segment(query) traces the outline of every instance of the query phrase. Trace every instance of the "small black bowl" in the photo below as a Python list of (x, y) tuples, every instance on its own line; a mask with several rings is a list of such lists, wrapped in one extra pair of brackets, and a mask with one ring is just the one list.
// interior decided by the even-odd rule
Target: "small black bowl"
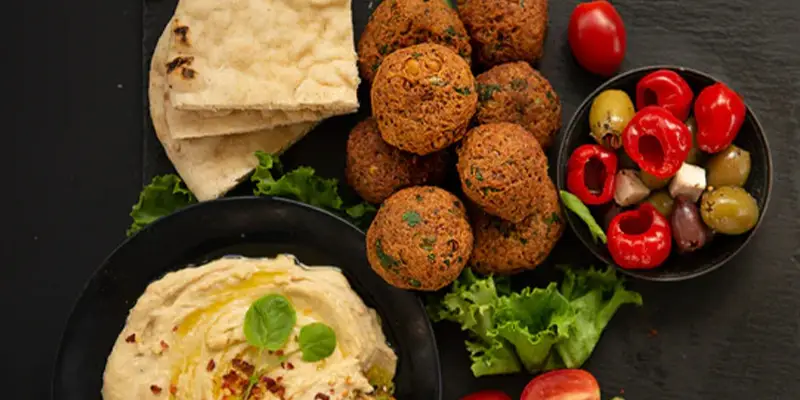
[[(751, 108), (747, 107), (745, 120), (734, 142), (738, 146), (749, 152), (751, 156), (751, 171), (745, 188), (757, 201), (760, 212), (759, 219), (755, 227), (745, 234), (734, 236), (716, 235), (710, 244), (694, 252), (682, 256), (674, 251), (662, 266), (649, 270), (630, 270), (619, 268), (623, 273), (641, 279), (655, 281), (676, 281), (689, 279), (705, 274), (718, 268), (735, 256), (748, 243), (761, 223), (766, 212), (772, 186), (773, 176), (771, 155), (766, 136), (762, 127)], [(710, 75), (691, 69), (674, 66), (650, 66), (627, 71), (607, 81), (587, 97), (577, 110), (564, 131), (557, 158), (557, 185), (560, 190), (566, 190), (566, 170), (569, 157), (578, 146), (594, 142), (590, 135), (589, 114), (593, 99), (601, 92), (608, 89), (618, 89), (627, 92), (635, 105), (635, 88), (638, 81), (649, 73), (661, 69), (669, 69), (677, 72), (688, 82), (696, 96), (703, 88), (719, 81)], [(567, 218), (570, 226), (580, 239), (597, 257), (606, 263), (614, 264), (605, 244), (594, 242), (585, 223), (573, 213), (568, 211)], [(592, 209), (596, 219), (602, 226), (602, 217), (596, 209)]]

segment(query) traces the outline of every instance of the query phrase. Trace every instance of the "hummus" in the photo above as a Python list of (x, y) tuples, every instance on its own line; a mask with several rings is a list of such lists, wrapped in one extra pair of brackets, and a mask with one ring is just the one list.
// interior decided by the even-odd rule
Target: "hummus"
[[(172, 272), (149, 286), (133, 307), (107, 361), (102, 392), (104, 400), (163, 399), (219, 400), (289, 399), (300, 400), (367, 399), (384, 398), (376, 395), (390, 385), (395, 373), (397, 357), (387, 344), (376, 313), (364, 304), (338, 269), (331, 267), (305, 267), (292, 256), (282, 255), (273, 259), (223, 258), (199, 267)], [(296, 309), (297, 323), (285, 348), (275, 352), (261, 351), (247, 343), (243, 329), (245, 314), (252, 303), (268, 293), (284, 295)], [(304, 362), (298, 350), (297, 336), (301, 326), (320, 321), (331, 327), (336, 335), (336, 349), (332, 355), (319, 362)], [(253, 386), (247, 399), (242, 399), (253, 376), (258, 383)]]

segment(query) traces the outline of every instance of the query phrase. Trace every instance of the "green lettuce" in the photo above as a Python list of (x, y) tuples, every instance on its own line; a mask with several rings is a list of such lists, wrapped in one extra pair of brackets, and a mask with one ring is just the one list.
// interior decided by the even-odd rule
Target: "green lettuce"
[(322, 208), (347, 217), (361, 227), (367, 226), (376, 213), (375, 207), (365, 202), (344, 208), (344, 202), (338, 192), (338, 180), (334, 178), (324, 178), (317, 176), (315, 171), (312, 167), (302, 166), (284, 174), (282, 165), (277, 157), (259, 150), (255, 155), (260, 161), (250, 180), (255, 183), (254, 194), (258, 196), (276, 196), (292, 198), (311, 205)]
[(507, 287), (505, 281), (497, 282), (493, 276), (479, 278), (470, 269), (466, 269), (445, 295), (429, 299), (427, 309), (433, 322), (448, 321), (458, 323), (471, 337), (466, 343), (472, 363), (471, 368), (475, 377), (518, 372), (524, 369), (532, 373), (561, 368), (579, 368), (589, 357), (600, 338), (602, 332), (620, 305), (627, 303), (642, 304), (638, 293), (625, 290), (622, 279), (618, 277), (611, 266), (604, 271), (567, 269), (561, 285), (553, 283), (544, 288), (525, 288), (517, 293), (498, 289)]
[[(308, 204), (328, 210), (344, 217), (363, 229), (369, 226), (377, 211), (373, 204), (361, 203), (345, 207), (344, 202), (338, 193), (338, 180), (318, 177), (313, 168), (303, 166), (284, 174), (282, 164), (277, 156), (258, 151), (255, 155), (259, 162), (250, 180), (254, 185), (253, 193), (257, 196), (276, 196), (292, 198)], [(133, 224), (127, 231), (127, 235), (131, 236), (147, 225), (162, 217), (197, 201), (178, 176), (173, 174), (154, 177), (152, 182), (143, 189), (136, 204), (130, 214), (133, 219)]]
[(556, 345), (556, 349), (566, 368), (575, 368), (586, 362), (597, 344), (603, 331), (621, 305), (630, 303), (641, 306), (643, 302), (640, 294), (625, 289), (623, 281), (618, 278), (613, 268), (610, 267), (604, 271), (599, 271), (593, 268), (578, 272), (565, 268), (565, 276), (560, 287), (561, 292), (569, 301), (576, 314), (575, 322), (569, 327), (568, 338)]
[(465, 269), (459, 278), (453, 285), (451, 291), (438, 301), (434, 300), (428, 303), (428, 313), (434, 322), (445, 320), (460, 323), (462, 330), (469, 331), (473, 340), (468, 340), (466, 344), (472, 363), (471, 368), (474, 375), (478, 376), (512, 373), (521, 371), (521, 364), (510, 343), (498, 336), (494, 329), (496, 325), (495, 315), (500, 296), (492, 278), (478, 279), (470, 269)]
[(177, 175), (171, 174), (154, 177), (150, 183), (140, 193), (138, 202), (133, 206), (130, 215), (133, 220), (132, 224), (126, 232), (127, 236), (131, 236), (140, 230), (145, 226), (162, 217), (172, 213), (184, 207), (197, 202), (196, 198), (185, 186), (180, 178)]

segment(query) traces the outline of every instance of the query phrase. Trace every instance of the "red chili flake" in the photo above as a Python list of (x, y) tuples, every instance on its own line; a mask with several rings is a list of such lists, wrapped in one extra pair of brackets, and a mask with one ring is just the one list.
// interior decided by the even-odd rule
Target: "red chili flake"
[(177, 332), (177, 331), (179, 327), (176, 325), (177, 326), (173, 326), (172, 331), (173, 332)]
[(245, 375), (249, 376), (253, 374), (255, 370), (254, 366), (240, 359), (236, 358), (235, 357), (232, 361), (232, 365), (237, 369), (244, 373)]
[(280, 386), (274, 393), (281, 399), (283, 399), (285, 395), (286, 388), (282, 386)]
[(266, 386), (266, 388), (269, 390), (273, 387), (277, 386), (277, 381), (269, 377), (264, 376), (262, 379), (262, 383), (263, 381)]
[(330, 396), (327, 395), (322, 393), (317, 393), (314, 398), (314, 400), (330, 400)]
[(135, 333), (134, 333), (126, 337), (125, 341), (128, 343), (135, 343), (136, 340)]
[(215, 361), (212, 359), (210, 359), (207, 365), (206, 369), (209, 373), (210, 372), (214, 370), (216, 365), (215, 366)]
[(620, 394), (624, 394), (625, 392), (624, 388), (621, 388), (620, 390)]
[(282, 350), (278, 350), (274, 353), (278, 356), (282, 356), (284, 355), (284, 351)]
[(288, 362), (287, 361), (286, 366), (288, 370), (292, 370), (294, 369), (294, 365), (290, 362)]
[(276, 380), (279, 384), (283, 379), (283, 376), (278, 376), (276, 379)]
[(162, 340), (160, 341), (160, 345), (163, 351), (169, 349), (169, 345), (164, 341)]
[(159, 386), (155, 385), (151, 385), (150, 388), (151, 392), (156, 395), (160, 394), (162, 391), (162, 390)]
[(335, 395), (335, 389), (329, 389), (329, 393), (333, 395), (334, 393)]
[(658, 331), (655, 329), (650, 329), (649, 333), (647, 334), (651, 337), (654, 337), (658, 335)]
[(170, 392), (172, 395), (176, 395), (177, 391), (177, 389), (176, 385), (172, 384), (171, 386), (170, 384)]

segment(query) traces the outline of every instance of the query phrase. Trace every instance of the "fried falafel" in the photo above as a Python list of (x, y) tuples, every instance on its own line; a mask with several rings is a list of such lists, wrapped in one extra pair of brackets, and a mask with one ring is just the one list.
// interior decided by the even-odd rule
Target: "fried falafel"
[(371, 90), (372, 109), (383, 139), (392, 146), (419, 155), (425, 155), (444, 149), (462, 138), (477, 107), (478, 96), (475, 92), (475, 81), (468, 64), (452, 50), (441, 45), (428, 43), (413, 46), (396, 51), (385, 58), (376, 75)]
[(458, 159), (457, 168), (463, 190), (466, 196), (488, 213), (518, 224), (535, 211), (537, 195), (544, 185), (553, 184), (548, 175), (547, 158), (537, 140), (526, 130), (519, 125), (505, 122), (481, 125), (469, 131), (458, 149)]
[(473, 54), (477, 63), (486, 67), (513, 61), (526, 61), (534, 63), (542, 57), (548, 18), (548, 0), (459, 0), (459, 13), (472, 40)]
[(478, 124), (483, 124), (499, 122), (511, 122), (519, 124), (533, 134), (544, 149), (552, 145), (556, 134), (561, 127), (561, 104), (559, 98), (548, 80), (526, 62), (514, 62), (498, 65), (476, 77), (479, 99), (478, 107), (475, 118)]
[(427, 184), (436, 185), (440, 184), (445, 178), (448, 158), (446, 152), (439, 152), (424, 156), (418, 156), (395, 148), (386, 143), (380, 135), (377, 124), (373, 118), (368, 118), (355, 126), (349, 136), (347, 143), (346, 169), (345, 173), (348, 184), (366, 201), (377, 205), (382, 202), (397, 190), (407, 187)]
[(547, 258), (564, 231), (564, 219), (556, 188), (548, 179), (536, 194), (536, 205), (533, 213), (519, 223), (515, 224), (490, 215), (480, 210), (475, 210), (471, 213), (475, 239), (473, 252), (469, 263), (475, 271), (485, 274), (512, 274), (537, 267)]
[(386, 200), (379, 210), (366, 235), (367, 258), (374, 271), (390, 284), (399, 288), (432, 291), (437, 290), (453, 282), (459, 275), (470, 257), (473, 246), (473, 235), (463, 203), (456, 197), (443, 189), (429, 186), (418, 186), (400, 190)]
[(437, 43), (451, 48), (467, 62), (471, 62), (471, 47), (466, 30), (456, 11), (450, 7), (443, 1), (417, 0), (385, 0), (378, 5), (372, 14), (358, 42), (359, 69), (364, 80), (371, 82), (384, 57), (396, 50), (423, 43)]

